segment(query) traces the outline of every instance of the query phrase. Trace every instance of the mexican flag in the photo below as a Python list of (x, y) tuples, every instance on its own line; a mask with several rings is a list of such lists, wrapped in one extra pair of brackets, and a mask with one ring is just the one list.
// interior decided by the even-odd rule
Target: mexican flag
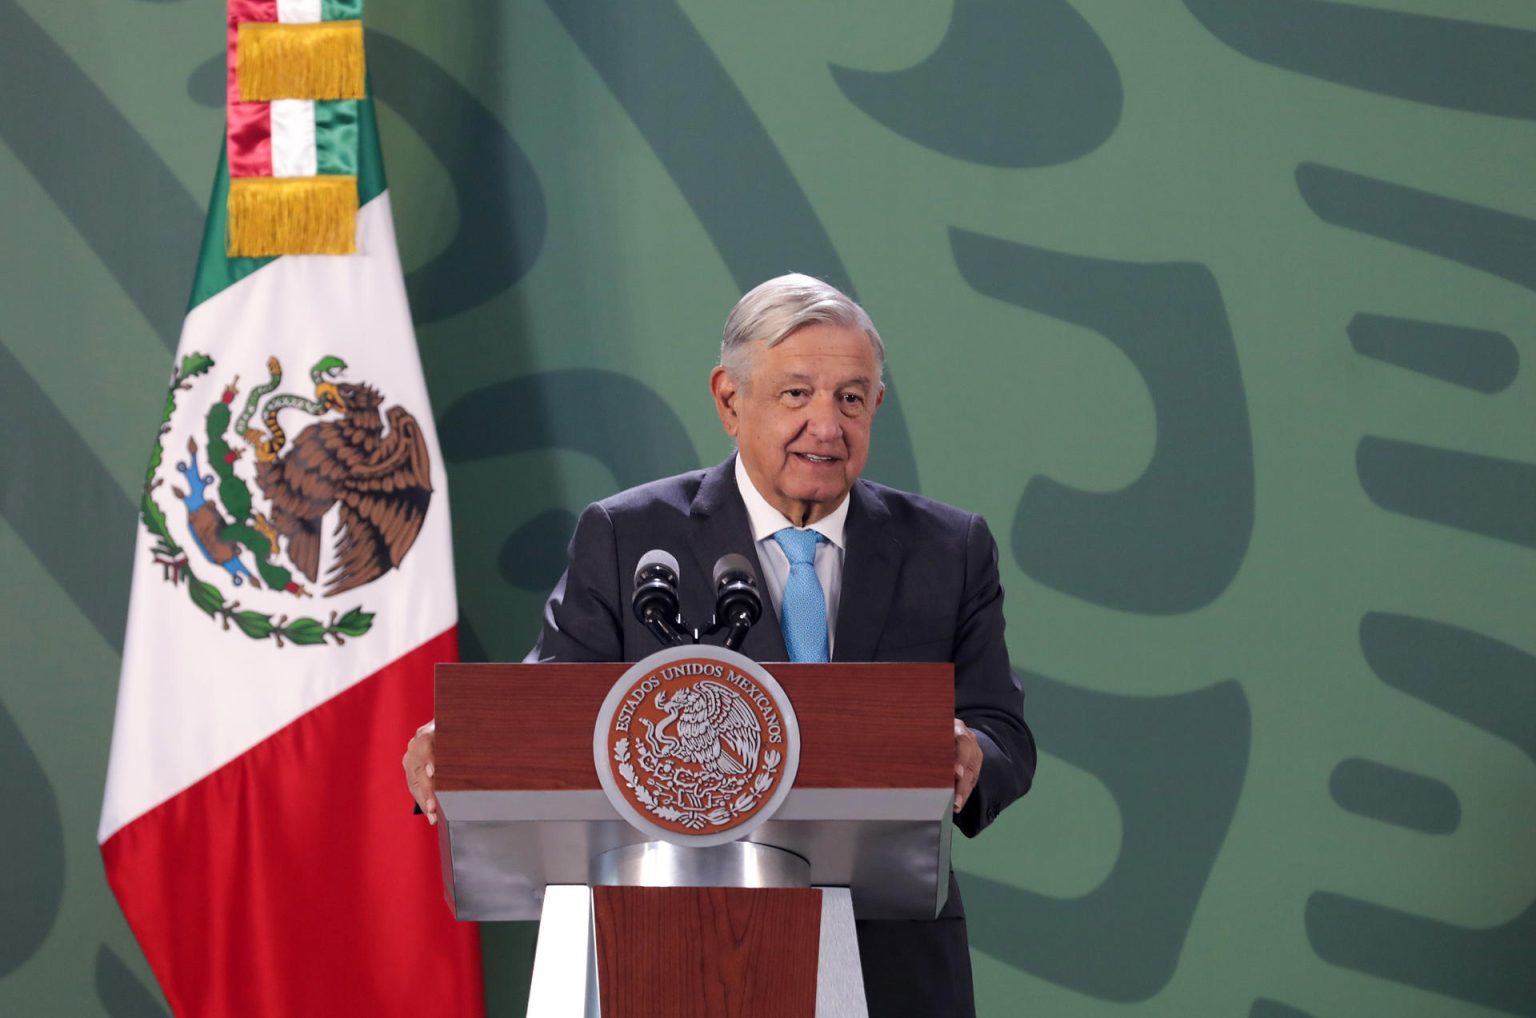
[(99, 834), (108, 880), (172, 1008), (183, 1016), (480, 1015), (483, 1003), (477, 928), (454, 921), (443, 899), (435, 833), (412, 809), (399, 762), (409, 735), (432, 714), (433, 664), (456, 659), (456, 609), (445, 476), (403, 286), (371, 99), (351, 100), (356, 133), (356, 254), (228, 257), (229, 159), (221, 160), (194, 286), (146, 474), (114, 734)]

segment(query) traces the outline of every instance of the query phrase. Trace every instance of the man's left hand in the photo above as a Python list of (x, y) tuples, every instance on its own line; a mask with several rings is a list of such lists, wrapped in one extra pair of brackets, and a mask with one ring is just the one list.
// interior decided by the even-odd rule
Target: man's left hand
[(962, 720), (955, 718), (954, 723), (955, 745), (955, 780), (954, 811), (958, 813), (963, 807), (978, 781), (984, 755), (975, 736)]

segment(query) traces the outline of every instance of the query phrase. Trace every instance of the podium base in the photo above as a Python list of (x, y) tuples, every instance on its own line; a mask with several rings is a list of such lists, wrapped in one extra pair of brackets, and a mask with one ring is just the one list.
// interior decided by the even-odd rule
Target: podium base
[(723, 1014), (738, 1018), (868, 1018), (849, 889), (686, 887), (658, 888), (565, 885), (547, 887), (527, 1011), (529, 1018), (717, 1018)]

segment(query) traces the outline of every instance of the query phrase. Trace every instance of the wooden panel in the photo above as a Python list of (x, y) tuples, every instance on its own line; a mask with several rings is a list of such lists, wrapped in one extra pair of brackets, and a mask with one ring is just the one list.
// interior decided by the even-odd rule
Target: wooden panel
[(627, 666), (604, 663), (549, 665), (481, 664), (439, 664), (436, 673), (436, 787), (444, 791), (475, 789), (576, 790), (600, 788), (592, 757), (592, 737), (597, 713), (612, 684)]
[(673, 888), (595, 887), (593, 891), (601, 1013), (608, 1018), (814, 1018), (820, 925), (820, 891), (810, 889)]
[[(444, 791), (492, 789), (553, 790), (593, 790), (601, 788), (592, 761), (592, 735), (597, 713), (614, 681), (629, 667), (623, 664), (442, 664), (437, 667), (437, 786)], [(951, 664), (866, 664), (774, 664), (766, 666), (788, 693), (800, 722), (802, 745), (797, 788), (904, 788), (946, 786), (953, 780), (953, 672)]]
[(953, 666), (948, 664), (778, 664), (767, 666), (794, 703), (802, 734), (801, 768), (795, 783), (797, 788), (828, 787), (910, 788), (952, 785), (954, 758), (953, 713)]

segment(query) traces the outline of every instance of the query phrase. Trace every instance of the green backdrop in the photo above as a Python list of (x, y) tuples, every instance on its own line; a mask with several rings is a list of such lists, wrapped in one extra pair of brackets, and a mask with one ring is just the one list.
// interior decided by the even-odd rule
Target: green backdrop
[[(893, 394), (878, 418), (869, 476), (984, 512), (1000, 541), (1011, 649), (1042, 750), (1037, 790), (955, 855), (966, 884), (981, 1013), (1080, 1016), (1536, 1015), (1536, 381), (1522, 365), (1536, 341), (1536, 14), (1525, 0), (777, 0), (370, 0), (368, 53), (418, 334), (449, 468), (466, 657), (514, 660), (527, 649), (579, 507), (618, 488), (725, 456), (705, 387), (724, 314), (745, 287), (790, 268), (828, 277), (864, 301), (887, 339)], [(209, 0), (0, 0), (0, 713), (0, 1013), (22, 1015), (163, 1015), (158, 992), (106, 889), (94, 841), (135, 533), (133, 505), (182, 314), (222, 127), (223, 4)], [(532, 927), (486, 928), (492, 1013), (521, 1014)]]

